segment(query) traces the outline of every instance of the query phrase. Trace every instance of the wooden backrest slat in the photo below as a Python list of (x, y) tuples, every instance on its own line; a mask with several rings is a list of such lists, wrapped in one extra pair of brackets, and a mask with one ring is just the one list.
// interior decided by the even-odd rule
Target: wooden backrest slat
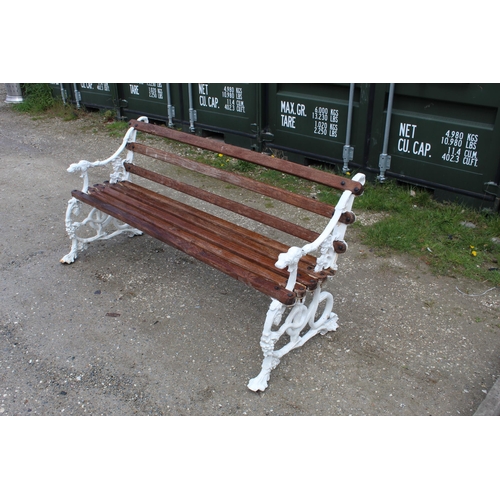
[(363, 191), (363, 185), (358, 182), (338, 176), (334, 174), (298, 164), (285, 160), (276, 158), (235, 146), (226, 144), (213, 140), (182, 132), (169, 128), (131, 119), (130, 124), (137, 130), (205, 149), (256, 164), (288, 174), (292, 175), (341, 190), (350, 190), (356, 195), (360, 195)]
[(175, 180), (160, 174), (129, 163), (125, 163), (126, 170), (134, 174), (157, 183), (176, 190), (239, 214), (285, 232), (309, 242), (313, 241), (318, 235), (318, 233), (285, 220), (232, 200), (223, 197), (194, 186)]
[(156, 159), (206, 175), (255, 192), (329, 218), (334, 214), (334, 207), (325, 203), (276, 187), (233, 173), (229, 172), (165, 151), (135, 142), (127, 144), (127, 149)]

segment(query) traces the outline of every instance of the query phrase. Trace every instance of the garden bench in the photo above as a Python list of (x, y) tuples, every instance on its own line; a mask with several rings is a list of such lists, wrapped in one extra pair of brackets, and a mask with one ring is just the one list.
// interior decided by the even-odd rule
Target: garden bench
[[(337, 268), (337, 257), (347, 249), (344, 237), (347, 226), (355, 221), (352, 211), (353, 198), (363, 192), (365, 176), (359, 173), (351, 179), (260, 153), (151, 123), (144, 117), (132, 121), (118, 150), (106, 160), (91, 162), (83, 160), (70, 166), (67, 171), (78, 173), (83, 177), (83, 190), (72, 190), (66, 213), (66, 229), (72, 243), (71, 250), (60, 262), (71, 264), (90, 241), (110, 238), (123, 233), (131, 236), (145, 233), (217, 269), (263, 293), (272, 299), (264, 324), (260, 343), (264, 357), (261, 372), (247, 384), (252, 391), (265, 390), (272, 370), (278, 365), (283, 355), (304, 343), (318, 333), (323, 334), (337, 329), (337, 316), (333, 311), (333, 295), (322, 288), (326, 279), (334, 275)], [(342, 192), (336, 207), (241, 175), (210, 166), (162, 149), (137, 142), (138, 132), (176, 141), (275, 170), (337, 189)], [(138, 165), (136, 158), (139, 154), (165, 162), (170, 170), (172, 165), (185, 168), (328, 218), (322, 234), (295, 223)], [(196, 207), (197, 202), (188, 204), (188, 199), (199, 199), (279, 230), (300, 239), (302, 246), (291, 246)], [(110, 181), (89, 186), (89, 170), (104, 165), (112, 166)], [(143, 185), (142, 178), (183, 193), (182, 202)], [(284, 333), (290, 340), (281, 348), (275, 350), (275, 344)], [(82, 202), (89, 205), (87, 217), (79, 216)], [(88, 237), (88, 228), (96, 232)], [(126, 149), (126, 158), (120, 157)]]

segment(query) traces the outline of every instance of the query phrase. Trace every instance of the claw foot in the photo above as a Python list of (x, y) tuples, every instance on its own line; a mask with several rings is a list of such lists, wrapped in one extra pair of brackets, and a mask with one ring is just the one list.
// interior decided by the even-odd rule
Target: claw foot
[(263, 360), (261, 372), (254, 378), (250, 380), (247, 386), (249, 389), (255, 392), (260, 391), (264, 391), (268, 386), (268, 382), (270, 378), (270, 374), (273, 369), (280, 363), (280, 359), (273, 355), (269, 355)]
[(62, 258), (60, 259), (60, 263), (67, 264), (72, 264), (75, 260), (75, 256), (74, 256), (71, 254), (67, 254)]

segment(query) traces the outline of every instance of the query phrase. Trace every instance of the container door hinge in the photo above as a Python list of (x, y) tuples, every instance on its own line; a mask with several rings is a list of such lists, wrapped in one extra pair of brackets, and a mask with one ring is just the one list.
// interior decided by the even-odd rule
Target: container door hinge
[(344, 145), (343, 148), (343, 172), (345, 173), (349, 171), (349, 167), (348, 162), (353, 160), (354, 154), (354, 147), (348, 145)]
[(167, 109), (168, 123), (168, 127), (172, 128), (174, 125), (173, 120), (175, 117), (175, 106), (168, 104)]
[(267, 142), (272, 142), (274, 139), (274, 134), (273, 134), (270, 132), (266, 131), (262, 131), (260, 135), (261, 135), (261, 140)]
[(196, 129), (195, 128), (195, 122), (197, 122), (197, 112), (194, 108), (190, 108), (189, 111), (189, 120), (190, 124), (189, 128), (190, 132), (194, 133)]
[(490, 181), (483, 184), (485, 185), (484, 192), (487, 194), (495, 196), (497, 205), (500, 198), (500, 185), (492, 181)]
[(377, 180), (381, 183), (382, 183), (386, 180), (385, 175), (386, 170), (390, 170), (391, 156), (387, 154), (380, 154), (379, 161), (379, 167), (380, 173), (377, 177)]

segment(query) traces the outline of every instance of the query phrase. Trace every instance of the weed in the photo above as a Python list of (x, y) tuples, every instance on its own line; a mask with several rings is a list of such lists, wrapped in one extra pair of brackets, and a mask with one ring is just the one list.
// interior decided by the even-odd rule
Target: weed
[(251, 163), (245, 161), (239, 160), (237, 160), (231, 167), (232, 170), (241, 173), (247, 173), (251, 172), (255, 169), (255, 165)]
[[(495, 264), (500, 257), (500, 245), (494, 243), (494, 239), (500, 232), (500, 215), (487, 213), (453, 203), (439, 203), (426, 191), (410, 193), (407, 189), (394, 183), (388, 185), (372, 185), (367, 188), (364, 195), (358, 200), (357, 208), (382, 210), (390, 214), (372, 225), (360, 227), (363, 243), (376, 248), (387, 248), (419, 257), (436, 273), (442, 275), (455, 276), (459, 275), (478, 280), (486, 280), (500, 285), (500, 273), (495, 271)], [(465, 225), (463, 221), (469, 221), (474, 224)]]
[(42, 113), (46, 111), (54, 105), (54, 100), (50, 86), (48, 84), (40, 83), (27, 83), (22, 84), (23, 96), (23, 102), (14, 104), (13, 106), (16, 110), (32, 114)]
[(112, 122), (106, 123), (106, 128), (108, 132), (108, 134), (112, 137), (122, 137), (128, 128), (128, 123), (123, 121), (114, 121)]
[(33, 116), (33, 120), (43, 119), (52, 116), (58, 117), (66, 121), (77, 119), (83, 112), (63, 103), (62, 98), (53, 98), (51, 89), (49, 85), (45, 83), (26, 83), (22, 85), (24, 102), (14, 104), (13, 109), (20, 112), (27, 113)]
[(115, 110), (113, 110), (109, 109), (109, 110), (104, 111), (103, 116), (105, 122), (114, 122), (115, 118), (116, 118), (116, 114)]

